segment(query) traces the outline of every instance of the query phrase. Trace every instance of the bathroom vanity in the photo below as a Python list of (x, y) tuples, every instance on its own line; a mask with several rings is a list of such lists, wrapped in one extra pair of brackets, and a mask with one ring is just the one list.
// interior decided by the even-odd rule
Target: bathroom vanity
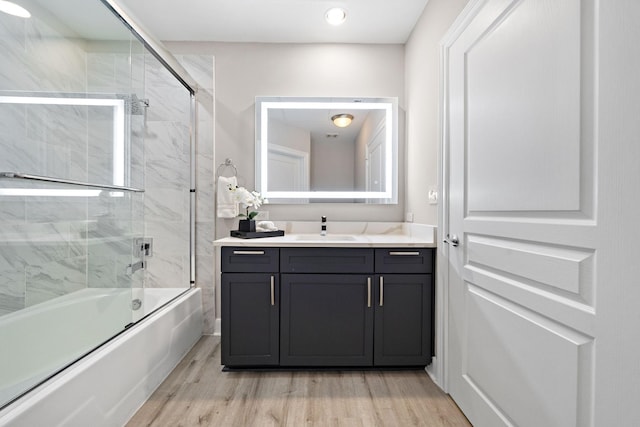
[(216, 241), (220, 255), (221, 284), (222, 364), (230, 368), (263, 367), (381, 367), (424, 366), (430, 363), (433, 350), (433, 314), (435, 247), (432, 236), (418, 238), (399, 232), (388, 234), (330, 234), (323, 237), (310, 234), (288, 234), (283, 237), (249, 240), (229, 238)]

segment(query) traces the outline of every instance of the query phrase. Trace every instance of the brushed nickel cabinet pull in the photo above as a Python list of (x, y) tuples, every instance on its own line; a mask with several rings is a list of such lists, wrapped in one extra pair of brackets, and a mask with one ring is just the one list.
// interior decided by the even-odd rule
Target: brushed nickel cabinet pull
[(409, 252), (407, 251), (390, 251), (389, 254), (391, 256), (419, 256), (420, 254), (420, 252), (416, 251)]
[(380, 276), (379, 282), (380, 298), (379, 302), (379, 306), (382, 307), (384, 303), (384, 285), (383, 276)]
[(264, 255), (265, 253), (264, 251), (260, 251), (240, 250), (234, 250), (233, 253), (235, 255)]
[(274, 276), (271, 276), (270, 279), (270, 283), (271, 301), (271, 306), (274, 306), (275, 304), (275, 283)]
[(367, 279), (367, 288), (368, 292), (367, 299), (367, 307), (370, 308), (371, 306), (371, 279), (369, 276)]

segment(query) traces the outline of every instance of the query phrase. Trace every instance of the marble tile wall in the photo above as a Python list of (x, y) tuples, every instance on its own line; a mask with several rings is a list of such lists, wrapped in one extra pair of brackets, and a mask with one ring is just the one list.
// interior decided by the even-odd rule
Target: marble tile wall
[(154, 254), (148, 261), (145, 286), (167, 288), (187, 288), (190, 282), (189, 271), (190, 261), (189, 257), (190, 185), (190, 94), (166, 69), (154, 56), (145, 55), (145, 96), (149, 101), (149, 106), (146, 110), (145, 157), (145, 235), (154, 240)]
[(214, 252), (213, 242), (214, 238), (215, 213), (214, 204), (214, 180), (215, 168), (213, 154), (214, 150), (214, 58), (210, 55), (176, 55), (177, 59), (198, 84), (198, 91), (196, 95), (197, 107), (196, 184), (196, 286), (202, 289), (204, 320), (203, 334), (213, 334), (215, 325), (215, 293)]

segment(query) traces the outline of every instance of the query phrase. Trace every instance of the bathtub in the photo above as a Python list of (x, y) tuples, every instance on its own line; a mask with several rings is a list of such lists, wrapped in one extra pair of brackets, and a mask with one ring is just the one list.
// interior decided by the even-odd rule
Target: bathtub
[[(55, 331), (33, 343), (33, 350), (14, 359), (3, 353), (1, 362), (13, 368), (1, 372), (5, 399), (14, 392), (44, 379), (53, 371), (59, 370), (73, 357), (82, 356), (95, 337), (73, 328), (79, 322), (90, 323), (92, 332), (106, 333), (122, 323), (137, 322), (132, 326), (0, 411), (0, 426), (70, 425), (113, 426), (122, 425), (130, 418), (200, 337), (202, 332), (202, 311), (200, 289), (191, 289), (178, 296), (179, 289), (139, 289), (134, 291), (118, 289), (86, 289), (0, 318), (0, 341), (3, 347), (37, 334), (39, 328), (53, 317), (59, 326)], [(131, 312), (128, 308), (133, 296), (142, 302), (140, 309)], [(42, 367), (41, 373), (34, 373), (30, 366)], [(106, 325), (100, 323), (100, 318), (111, 319)]]

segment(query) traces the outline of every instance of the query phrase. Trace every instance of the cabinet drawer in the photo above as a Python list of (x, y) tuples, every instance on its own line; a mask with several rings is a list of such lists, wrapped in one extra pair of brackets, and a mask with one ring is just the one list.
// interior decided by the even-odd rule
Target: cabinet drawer
[(430, 248), (403, 248), (399, 249), (375, 249), (375, 271), (378, 273), (393, 273), (414, 274), (433, 273), (433, 264), (434, 250)]
[(278, 272), (279, 264), (279, 248), (261, 248), (239, 247), (222, 247), (221, 258), (221, 272)]
[(360, 248), (282, 248), (280, 253), (281, 273), (288, 273), (372, 273), (374, 270), (374, 255), (372, 249)]

